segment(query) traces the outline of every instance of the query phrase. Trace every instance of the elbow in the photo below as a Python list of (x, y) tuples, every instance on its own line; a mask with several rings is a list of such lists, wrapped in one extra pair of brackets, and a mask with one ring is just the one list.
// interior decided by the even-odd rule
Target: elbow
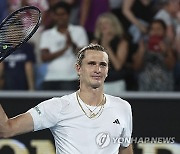
[(42, 62), (47, 62), (47, 60), (43, 58), (41, 58)]
[(5, 123), (7, 124), (0, 125), (0, 138), (9, 138), (14, 136), (15, 135), (13, 130), (9, 122)]
[(142, 66), (143, 68), (144, 62), (140, 60), (141, 61), (136, 61), (138, 60), (134, 61), (132, 67), (134, 71), (138, 71), (141, 70)]
[(1, 132), (0, 133), (0, 140), (2, 138), (6, 139), (14, 136), (13, 133), (10, 132), (6, 130), (7, 131)]
[(50, 55), (49, 50), (45, 49), (44, 49), (41, 51), (42, 55), (41, 53), (41, 58), (42, 62), (48, 62), (50, 60), (51, 54)]
[(41, 57), (42, 62), (48, 62), (49, 61), (48, 57), (44, 56)]
[(130, 11), (128, 9), (124, 8), (122, 8), (122, 14), (127, 17), (130, 13)]
[(124, 15), (128, 14), (127, 13), (126, 9), (123, 9), (122, 7), (122, 14)]
[(0, 133), (0, 140), (2, 138), (6, 139), (12, 137), (12, 136), (7, 133)]

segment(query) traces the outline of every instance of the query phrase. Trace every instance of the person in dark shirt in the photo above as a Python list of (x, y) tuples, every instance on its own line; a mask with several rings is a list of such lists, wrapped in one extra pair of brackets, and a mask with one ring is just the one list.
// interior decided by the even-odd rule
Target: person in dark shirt
[(34, 88), (34, 70), (33, 65), (35, 62), (34, 48), (32, 44), (28, 43), (26, 43), (9, 56), (1, 63), (0, 64), (0, 76), (2, 81), (1, 88), (3, 90), (33, 90)]

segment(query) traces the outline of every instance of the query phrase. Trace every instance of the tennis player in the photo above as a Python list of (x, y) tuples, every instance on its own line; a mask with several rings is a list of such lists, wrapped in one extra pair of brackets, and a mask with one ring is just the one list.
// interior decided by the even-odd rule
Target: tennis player
[(109, 64), (108, 56), (105, 49), (101, 46), (96, 44), (90, 44), (79, 51), (77, 57), (76, 70), (79, 77), (80, 85), (80, 89), (74, 93), (60, 97), (53, 98), (45, 101), (36, 106), (25, 113), (9, 119), (0, 105), (0, 138), (6, 138), (25, 133), (49, 128), (54, 136), (56, 148), (56, 154), (133, 154), (131, 143), (126, 138), (131, 138), (132, 128), (132, 115), (131, 108), (128, 102), (120, 98), (109, 95), (103, 93), (103, 87), (105, 79), (108, 74), (108, 62)]

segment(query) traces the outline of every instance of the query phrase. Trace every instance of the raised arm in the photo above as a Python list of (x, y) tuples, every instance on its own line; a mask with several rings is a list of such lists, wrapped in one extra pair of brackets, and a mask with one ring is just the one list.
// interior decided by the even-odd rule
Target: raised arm
[(124, 0), (123, 3), (122, 7), (122, 11), (125, 16), (131, 23), (135, 25), (139, 28), (141, 32), (145, 33), (147, 31), (145, 26), (140, 22), (134, 14), (131, 9), (135, 1), (136, 0)]
[(126, 40), (122, 40), (118, 45), (117, 50), (117, 54), (114, 54), (114, 53), (111, 47), (109, 46), (108, 46), (105, 48), (109, 50), (108, 51), (109, 57), (111, 61), (113, 66), (114, 66), (115, 70), (119, 71), (120, 70), (121, 70), (126, 61), (128, 54), (128, 42)]
[(31, 113), (24, 113), (17, 116), (9, 119), (6, 114), (1, 105), (0, 106), (0, 138), (6, 138), (21, 134), (22, 134), (33, 131), (33, 120), (30, 114)]
[(80, 25), (83, 26), (85, 25), (88, 15), (91, 3), (91, 0), (83, 0), (81, 6), (80, 10), (81, 12), (80, 21)]

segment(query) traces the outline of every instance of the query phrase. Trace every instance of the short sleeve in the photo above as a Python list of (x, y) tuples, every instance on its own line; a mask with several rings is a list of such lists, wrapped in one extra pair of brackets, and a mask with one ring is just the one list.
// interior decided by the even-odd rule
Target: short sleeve
[(50, 128), (56, 125), (59, 120), (59, 115), (62, 107), (59, 98), (53, 98), (48, 100), (47, 100), (39, 104), (33, 108), (28, 111), (31, 115), (33, 119), (34, 125), (34, 131), (40, 130), (48, 128)]
[(131, 142), (132, 128), (132, 110), (130, 105), (128, 102), (127, 116), (125, 126), (121, 137), (124, 138), (124, 142), (120, 145), (123, 147), (128, 147), (129, 146)]

